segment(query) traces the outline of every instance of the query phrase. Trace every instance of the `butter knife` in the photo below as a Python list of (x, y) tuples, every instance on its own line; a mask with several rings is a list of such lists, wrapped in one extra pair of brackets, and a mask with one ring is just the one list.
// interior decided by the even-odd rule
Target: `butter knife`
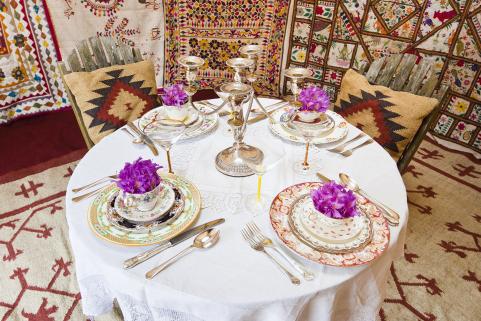
[(154, 143), (151, 139), (151, 138), (146, 135), (130, 121), (130, 122), (127, 123), (127, 126), (138, 135), (145, 144), (152, 152), (155, 156), (158, 156), (159, 154), (157, 148), (156, 148)]
[(129, 269), (139, 264), (144, 262), (149, 259), (163, 251), (176, 245), (191, 237), (220, 224), (224, 223), (226, 219), (222, 218), (221, 219), (217, 219), (195, 227), (183, 232), (169, 240), (165, 241), (161, 243), (155, 247), (147, 251), (141, 253), (129, 259), (125, 260), (123, 265), (124, 269)]

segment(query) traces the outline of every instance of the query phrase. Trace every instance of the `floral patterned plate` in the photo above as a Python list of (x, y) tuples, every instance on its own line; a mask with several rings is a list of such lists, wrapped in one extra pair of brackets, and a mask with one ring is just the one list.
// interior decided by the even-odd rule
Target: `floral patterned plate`
[[(199, 115), (196, 120), (196, 121), (189, 125), (188, 127), (182, 135), (180, 139), (181, 141), (191, 139), (203, 135), (212, 131), (216, 126), (218, 122), (218, 117), (217, 113), (205, 116)], [(143, 131), (147, 125), (157, 118), (162, 117), (165, 115), (164, 106), (161, 106), (151, 110), (145, 114), (139, 119), (138, 124), (139, 128)]]
[(362, 205), (357, 206), (359, 215), (352, 218), (340, 219), (330, 218), (318, 212), (314, 207), (310, 194), (306, 194), (299, 197), (293, 202), (289, 216), (289, 224), (294, 234), (304, 243), (317, 250), (332, 253), (348, 253), (358, 250), (370, 242), (372, 234), (372, 223), (365, 211), (365, 207)]
[(119, 190), (118, 190), (110, 195), (108, 201), (110, 205), (107, 211), (107, 217), (110, 223), (115, 226), (115, 227), (128, 233), (151, 233), (159, 229), (163, 228), (167, 225), (172, 223), (183, 211), (184, 207), (184, 202), (183, 195), (175, 188), (173, 188), (175, 195), (175, 201), (172, 207), (162, 216), (152, 222), (146, 223), (137, 223), (128, 220), (118, 214), (114, 207), (114, 203), (120, 192)]
[[(314, 138), (312, 141), (313, 144), (325, 144), (332, 143), (338, 141), (342, 139), (347, 136), (348, 130), (348, 125), (344, 118), (338, 114), (329, 110), (325, 112), (329, 116), (334, 120), (335, 124), (333, 130), (326, 135), (319, 137)], [(298, 143), (303, 143), (305, 142), (304, 138), (300, 135), (296, 134), (295, 130), (290, 128), (281, 122), (272, 123), (270, 120), (269, 125), (272, 132), (283, 139), (293, 142)], [(286, 108), (282, 108), (274, 112), (272, 115), (274, 119), (279, 120), (282, 115), (287, 112), (289, 108), (287, 106)]]
[(319, 188), (322, 184), (318, 182), (307, 182), (291, 186), (280, 192), (274, 199), (271, 205), (270, 212), (270, 220), (273, 228), (282, 242), (292, 250), (310, 260), (319, 263), (333, 266), (346, 267), (360, 265), (370, 262), (380, 256), (388, 246), (390, 238), (390, 232), (387, 222), (378, 208), (374, 205), (363, 198), (358, 196), (358, 205), (361, 210), (370, 219), (372, 226), (372, 234), (370, 242), (356, 250), (348, 253), (330, 253), (312, 248), (300, 240), (289, 224), (289, 216), (296, 201), (302, 196), (310, 193), (311, 190)]
[(117, 244), (129, 246), (141, 246), (152, 245), (174, 237), (192, 225), (198, 217), (201, 207), (201, 199), (200, 192), (191, 182), (184, 178), (173, 174), (163, 173), (161, 175), (163, 181), (169, 184), (180, 193), (184, 202), (183, 211), (171, 223), (154, 230), (145, 230), (142, 234), (141, 230), (137, 233), (118, 227), (118, 224), (112, 224), (110, 212), (112, 196), (119, 191), (118, 187), (114, 184), (108, 186), (95, 198), (88, 211), (88, 220), (91, 228), (95, 235), (103, 239)]

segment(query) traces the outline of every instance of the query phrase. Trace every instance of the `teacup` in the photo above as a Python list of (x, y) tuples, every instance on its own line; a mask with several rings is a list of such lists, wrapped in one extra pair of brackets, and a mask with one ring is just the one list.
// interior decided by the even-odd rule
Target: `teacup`
[(123, 196), (123, 201), (125, 206), (131, 209), (142, 211), (148, 211), (152, 210), (155, 206), (158, 200), (163, 189), (163, 185), (160, 184), (152, 190), (148, 192), (140, 194), (134, 194), (125, 192)]

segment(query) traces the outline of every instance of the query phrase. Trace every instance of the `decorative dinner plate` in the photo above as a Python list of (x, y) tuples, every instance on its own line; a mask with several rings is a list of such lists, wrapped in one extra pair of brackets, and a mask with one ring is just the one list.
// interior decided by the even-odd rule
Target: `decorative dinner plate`
[(294, 234), (303, 242), (313, 248), (322, 251), (330, 253), (347, 253), (355, 251), (361, 248), (370, 242), (372, 234), (372, 225), (368, 215), (364, 212), (365, 208), (361, 206), (358, 209), (359, 215), (352, 218), (340, 219), (336, 219), (330, 218), (320, 213), (316, 210), (309, 194), (305, 194), (296, 199), (293, 203), (289, 215), (289, 224)]
[[(182, 135), (180, 140), (186, 140), (194, 138), (210, 132), (215, 128), (218, 122), (218, 117), (217, 113), (205, 116), (203, 115), (198, 115), (197, 119), (191, 124), (188, 127)], [(157, 119), (163, 118), (166, 116), (164, 110), (166, 106), (161, 106), (151, 110), (142, 116), (139, 120), (138, 125), (141, 130), (144, 131), (145, 127)]]
[(118, 215), (132, 222), (137, 223), (145, 223), (153, 221), (159, 218), (164, 214), (169, 211), (174, 204), (175, 200), (175, 193), (172, 187), (166, 184), (162, 184), (163, 186), (158, 199), (153, 209), (146, 211), (142, 211), (132, 208), (127, 207), (124, 203), (124, 199), (122, 193), (117, 196), (114, 203), (114, 208)]
[(179, 234), (193, 224), (199, 215), (201, 207), (201, 198), (200, 193), (196, 187), (191, 182), (184, 178), (173, 174), (162, 173), (161, 176), (164, 181), (182, 194), (184, 205), (182, 213), (173, 221), (159, 229), (152, 231), (147, 230), (143, 233), (135, 233), (118, 227), (117, 224), (112, 224), (109, 214), (109, 210), (111, 207), (112, 196), (119, 191), (118, 187), (114, 184), (108, 186), (95, 198), (89, 209), (88, 216), (89, 224), (93, 232), (99, 237), (108, 241), (122, 245), (131, 246), (137, 246), (152, 245), (169, 239)]
[(370, 242), (354, 251), (347, 253), (330, 253), (315, 249), (300, 240), (289, 224), (289, 216), (299, 197), (310, 193), (311, 190), (319, 188), (322, 184), (318, 182), (307, 182), (291, 186), (280, 192), (274, 199), (271, 205), (270, 212), (270, 220), (273, 228), (282, 242), (292, 250), (310, 260), (319, 263), (333, 266), (344, 267), (360, 265), (367, 263), (379, 257), (388, 246), (390, 237), (390, 233), (388, 225), (380, 210), (376, 206), (358, 195), (357, 208), (368, 217), (371, 222), (372, 229)]
[[(311, 144), (325, 144), (332, 143), (338, 141), (342, 139), (347, 136), (348, 130), (348, 125), (344, 118), (338, 114), (329, 110), (325, 113), (333, 119), (335, 124), (333, 130), (326, 135), (312, 139)], [(272, 132), (276, 135), (286, 140), (298, 143), (305, 143), (305, 141), (301, 134), (298, 134), (294, 128), (290, 128), (287, 124), (279, 121), (274, 123), (270, 120), (269, 125)], [(281, 116), (287, 112), (289, 108), (287, 106), (286, 108), (282, 108), (274, 112), (272, 115), (275, 120), (279, 120)]]
[(184, 200), (183, 195), (177, 188), (173, 188), (175, 195), (175, 201), (172, 207), (162, 216), (152, 222), (146, 223), (138, 223), (132, 222), (119, 215), (114, 208), (114, 203), (120, 192), (119, 190), (113, 191), (108, 197), (108, 204), (110, 205), (107, 211), (106, 211), (109, 222), (117, 228), (128, 233), (145, 233), (143, 234), (151, 233), (166, 226), (166, 225), (170, 224), (183, 212), (184, 206)]

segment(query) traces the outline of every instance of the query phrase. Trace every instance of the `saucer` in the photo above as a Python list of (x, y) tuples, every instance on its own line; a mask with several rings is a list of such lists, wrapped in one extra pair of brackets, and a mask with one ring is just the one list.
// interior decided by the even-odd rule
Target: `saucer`
[(289, 224), (299, 239), (311, 247), (320, 250), (331, 253), (348, 253), (356, 250), (366, 245), (371, 240), (372, 232), (371, 221), (361, 207), (358, 207), (358, 216), (344, 219), (339, 219), (329, 218), (316, 210), (309, 194), (300, 197), (294, 201), (289, 214)]
[(175, 201), (173, 206), (162, 216), (150, 222), (144, 223), (139, 223), (133, 222), (119, 215), (115, 209), (115, 202), (121, 192), (118, 190), (110, 195), (107, 200), (107, 206), (108, 208), (106, 212), (108, 221), (117, 229), (129, 233), (135, 233), (146, 234), (151, 233), (163, 228), (168, 225), (173, 223), (182, 212), (183, 212), (185, 203), (183, 194), (175, 187), (173, 187), (175, 195)]
[(114, 204), (114, 208), (117, 213), (122, 217), (132, 222), (137, 223), (145, 223), (153, 221), (159, 218), (170, 210), (174, 204), (175, 200), (175, 194), (174, 190), (169, 186), (163, 183), (163, 188), (155, 205), (153, 209), (148, 211), (142, 211), (132, 208), (128, 208), (124, 203), (123, 198), (121, 192), (116, 198)]

